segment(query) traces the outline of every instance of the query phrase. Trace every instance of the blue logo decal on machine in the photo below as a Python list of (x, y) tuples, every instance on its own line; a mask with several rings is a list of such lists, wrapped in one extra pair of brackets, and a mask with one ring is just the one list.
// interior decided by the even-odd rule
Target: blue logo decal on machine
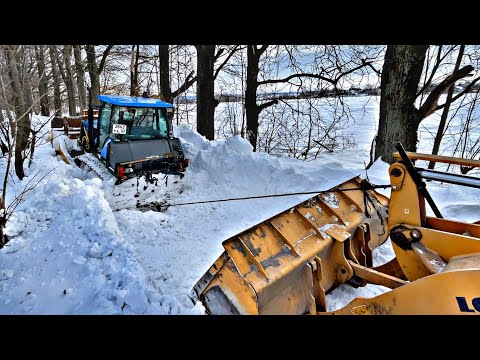
[(471, 304), (469, 304), (465, 297), (456, 297), (457, 303), (461, 312), (465, 312), (469, 313), (476, 312), (480, 312), (480, 297), (474, 298), (472, 299)]

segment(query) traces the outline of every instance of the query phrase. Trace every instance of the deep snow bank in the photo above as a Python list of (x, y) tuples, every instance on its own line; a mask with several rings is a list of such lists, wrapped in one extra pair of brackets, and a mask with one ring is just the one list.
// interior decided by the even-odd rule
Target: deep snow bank
[[(34, 184), (46, 173), (51, 172), (29, 192), (25, 194), (24, 201), (14, 213), (7, 225), (6, 232), (11, 240), (0, 252), (0, 314), (73, 314), (162, 313), (161, 299), (150, 285), (142, 266), (137, 261), (131, 246), (123, 239), (111, 210), (104, 196), (100, 180), (96, 179), (83, 181), (75, 178), (80, 170), (55, 159), (50, 143), (36, 149), (34, 165), (26, 172), (28, 176), (9, 190), (9, 202), (22, 191), (27, 183)], [(38, 172), (36, 179), (31, 179)]]
[[(139, 212), (128, 207), (114, 213), (123, 236), (132, 243), (141, 262), (147, 266), (154, 285), (162, 296), (170, 296), (172, 307), (171, 313), (186, 313), (192, 305), (187, 296), (193, 286), (223, 251), (222, 241), (312, 196), (309, 195), (223, 202), (182, 206), (172, 206), (165, 212)], [(190, 164), (184, 179), (175, 184), (170, 181), (166, 188), (160, 186), (152, 193), (148, 190), (139, 197), (143, 200), (163, 200), (168, 198), (168, 203), (173, 204), (198, 201), (306, 191), (323, 191), (361, 173), (343, 168), (337, 161), (318, 163), (307, 163), (293, 159), (274, 157), (264, 153), (253, 153), (249, 141), (237, 136), (225, 141), (209, 141), (185, 127), (179, 127), (175, 132), (181, 139)], [(131, 198), (131, 185), (123, 184), (117, 190), (116, 199)], [(203, 313), (203, 307), (199, 304), (193, 309), (194, 313)], [(120, 200), (125, 204), (129, 200)]]
[[(184, 125), (175, 129), (191, 162), (184, 179), (170, 179), (166, 188), (162, 179), (157, 187), (150, 186), (143, 191), (144, 182), (139, 182), (140, 197), (135, 199), (136, 181), (132, 180), (118, 186), (101, 182), (74, 166), (67, 165), (55, 158), (50, 143), (36, 149), (33, 166), (26, 170), (27, 177), (22, 181), (15, 180), (8, 192), (7, 205), (18, 195), (30, 180), (33, 185), (45, 174), (44, 179), (24, 196), (24, 200), (10, 219), (6, 230), (11, 239), (10, 243), (0, 251), (0, 314), (114, 314), (119, 313), (152, 314), (201, 314), (205, 311), (199, 303), (192, 309), (187, 295), (195, 283), (222, 252), (222, 241), (312, 196), (308, 195), (181, 206), (172, 206), (164, 212), (138, 211), (135, 207), (136, 200), (166, 202), (173, 205), (187, 202), (292, 192), (326, 190), (361, 173), (363, 157), (350, 152), (348, 165), (335, 155), (324, 154), (316, 161), (304, 162), (289, 158), (277, 158), (264, 153), (253, 153), (250, 144), (240, 137), (233, 137), (226, 141), (209, 141)], [(441, 210), (449, 217), (467, 221), (480, 219), (480, 193), (476, 190), (429, 182), (428, 187)], [(356, 296), (373, 296), (387, 290), (374, 286), (356, 289), (343, 285), (326, 296), (330, 310), (343, 306)], [(378, 161), (369, 171), (370, 180), (377, 184), (388, 183), (388, 165)], [(374, 252), (374, 262), (379, 265), (394, 256), (389, 242)]]

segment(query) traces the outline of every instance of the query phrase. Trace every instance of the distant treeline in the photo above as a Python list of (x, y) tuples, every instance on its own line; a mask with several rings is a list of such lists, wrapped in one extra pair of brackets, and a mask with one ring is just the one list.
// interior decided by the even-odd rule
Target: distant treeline
[[(347, 90), (343, 89), (327, 89), (297, 92), (273, 92), (258, 94), (257, 98), (260, 100), (285, 99), (323, 98), (342, 96), (362, 96), (366, 95), (371, 96), (380, 96), (380, 87), (368, 86), (364, 88), (353, 87)], [(222, 93), (215, 96), (219, 102), (242, 102), (244, 97), (243, 94), (224, 94)], [(174, 101), (180, 103), (196, 103), (196, 96), (180, 96)], [(469, 84), (469, 82), (463, 82), (455, 86), (455, 92), (459, 92), (465, 89)], [(476, 83), (470, 88), (468, 92), (474, 93), (478, 92), (480, 88), (480, 84)], [(426, 88), (426, 92), (430, 92), (439, 84), (432, 83)]]

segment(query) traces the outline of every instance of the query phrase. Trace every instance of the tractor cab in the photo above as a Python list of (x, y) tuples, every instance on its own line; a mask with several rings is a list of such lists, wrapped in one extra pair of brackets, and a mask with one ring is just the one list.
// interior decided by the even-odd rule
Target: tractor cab
[(179, 139), (174, 137), (172, 127), (173, 105), (169, 103), (152, 98), (105, 95), (99, 95), (100, 104), (98, 119), (93, 122), (93, 130), (89, 133), (88, 119), (84, 121), (80, 145), (87, 151), (97, 156), (105, 165), (110, 172), (117, 177), (118, 181), (122, 182), (132, 177), (144, 175), (148, 181), (152, 183), (157, 180), (151, 175), (159, 173), (183, 176), (189, 160), (184, 158), (182, 146)]

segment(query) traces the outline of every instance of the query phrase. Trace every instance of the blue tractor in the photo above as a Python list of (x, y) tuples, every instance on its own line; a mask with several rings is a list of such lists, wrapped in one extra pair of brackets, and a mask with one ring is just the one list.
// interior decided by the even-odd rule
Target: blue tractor
[[(76, 158), (94, 168), (98, 165), (92, 163), (100, 164), (110, 172), (117, 180), (116, 184), (120, 184), (130, 178), (144, 176), (149, 183), (156, 183), (157, 179), (152, 175), (160, 173), (167, 175), (177, 175), (182, 178), (188, 165), (188, 159), (185, 159), (180, 139), (174, 137), (172, 129), (173, 105), (155, 98), (125, 96), (99, 95), (100, 104), (98, 114), (98, 119), (94, 119), (92, 106), (90, 101), (88, 116), (82, 123), (78, 141), (85, 154)], [(94, 169), (97, 173), (99, 169)]]

